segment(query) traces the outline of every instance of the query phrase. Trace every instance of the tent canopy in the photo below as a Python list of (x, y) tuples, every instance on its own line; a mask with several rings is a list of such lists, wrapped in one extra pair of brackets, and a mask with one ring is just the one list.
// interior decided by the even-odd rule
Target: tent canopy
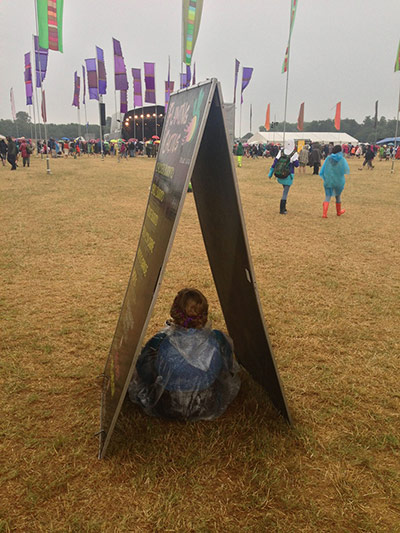
[(400, 141), (400, 137), (394, 138), (396, 137), (391, 137), (389, 138), (385, 138), (381, 140), (377, 141), (376, 145), (377, 144), (384, 144), (393, 143), (394, 145), (395, 141), (397, 145)]
[[(308, 140), (312, 142), (328, 143), (333, 142), (334, 144), (351, 143), (356, 144), (360, 142), (348, 134), (341, 132), (285, 132), (285, 139), (287, 140), (292, 139), (296, 141), (301, 140)], [(258, 132), (251, 137), (247, 142), (250, 144), (261, 143), (283, 143), (283, 132), (269, 132)]]

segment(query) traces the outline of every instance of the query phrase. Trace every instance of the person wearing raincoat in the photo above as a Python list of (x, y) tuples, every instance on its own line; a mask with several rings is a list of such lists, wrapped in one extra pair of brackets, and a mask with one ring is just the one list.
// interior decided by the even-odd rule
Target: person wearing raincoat
[(240, 388), (239, 366), (234, 360), (231, 340), (219, 330), (212, 330), (208, 324), (208, 304), (204, 295), (196, 289), (186, 288), (179, 291), (175, 298), (170, 311), (172, 320), (167, 322), (167, 326), (151, 338), (143, 348), (138, 360), (134, 374), (128, 389), (129, 398), (132, 402), (141, 406), (145, 413), (165, 418), (183, 420), (211, 420), (221, 415), (236, 396)]
[(285, 146), (282, 152), (282, 148), (278, 153), (270, 169), (268, 176), (270, 178), (273, 176), (275, 168), (278, 162), (282, 155), (289, 158), (289, 174), (286, 178), (281, 178), (277, 177), (277, 181), (283, 186), (283, 190), (282, 197), (280, 201), (280, 214), (286, 214), (287, 212), (286, 208), (287, 198), (289, 191), (294, 179), (294, 168), (299, 166), (299, 157), (297, 152), (295, 149), (295, 143), (293, 139), (288, 139), (290, 140), (285, 141)]
[(328, 209), (331, 198), (334, 195), (336, 199), (336, 208), (337, 216), (340, 216), (345, 213), (345, 210), (341, 208), (341, 194), (344, 188), (345, 182), (345, 175), (350, 173), (349, 165), (343, 155), (340, 145), (335, 145), (332, 151), (332, 154), (327, 157), (320, 171), (320, 175), (324, 182), (325, 196), (325, 200), (323, 203), (323, 213), (322, 218), (327, 218)]

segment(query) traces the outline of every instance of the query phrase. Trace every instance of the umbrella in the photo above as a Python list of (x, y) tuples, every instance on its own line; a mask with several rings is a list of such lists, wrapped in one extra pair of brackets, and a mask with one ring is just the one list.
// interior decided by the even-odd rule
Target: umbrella
[(78, 141), (85, 141), (85, 138), (81, 136), (79, 138), (79, 136), (73, 140)]
[(0, 141), (1, 139), (4, 140), (6, 139), (6, 137), (0, 134)]
[(65, 137), (63, 137), (59, 140), (62, 140), (69, 141), (69, 138)]
[(151, 139), (158, 140), (161, 138), (159, 136), (155, 135), (151, 137), (153, 138)]

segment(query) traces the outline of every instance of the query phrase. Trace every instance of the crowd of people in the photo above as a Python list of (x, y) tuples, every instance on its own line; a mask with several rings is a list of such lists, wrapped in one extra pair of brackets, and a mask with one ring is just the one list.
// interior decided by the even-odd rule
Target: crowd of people
[(11, 164), (11, 170), (16, 170), (18, 165), (19, 158), (21, 158), (24, 166), (30, 167), (30, 158), (32, 154), (40, 154), (43, 158), (47, 153), (50, 157), (57, 158), (65, 158), (72, 157), (76, 158), (82, 155), (92, 155), (117, 156), (118, 159), (145, 155), (149, 158), (156, 158), (159, 144), (159, 138), (155, 136), (151, 139), (147, 140), (130, 139), (126, 141), (122, 139), (101, 142), (99, 138), (86, 141), (81, 138), (75, 139), (69, 139), (65, 138), (57, 140), (51, 138), (47, 140), (37, 140), (36, 143), (31, 139), (26, 139), (22, 137), (15, 139), (10, 136), (0, 139), (0, 158), (4, 167), (7, 161)]

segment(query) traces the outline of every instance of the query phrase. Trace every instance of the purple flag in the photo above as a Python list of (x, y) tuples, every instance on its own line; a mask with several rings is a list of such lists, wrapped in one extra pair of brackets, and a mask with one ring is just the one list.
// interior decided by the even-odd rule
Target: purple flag
[(194, 62), (193, 70), (192, 85), (195, 85), (196, 83), (196, 63)]
[(82, 70), (83, 88), (82, 101), (85, 106), (86, 100), (85, 102), (86, 94), (86, 79), (85, 68), (82, 64)]
[(187, 88), (190, 84), (191, 80), (191, 70), (190, 65), (186, 65), (186, 86)]
[(173, 92), (174, 88), (174, 81), (171, 81), (169, 80), (165, 82), (165, 114), (167, 111), (168, 105), (170, 97), (170, 94)]
[(145, 84), (146, 89), (145, 92), (145, 102), (148, 103), (156, 104), (155, 83), (155, 63), (144, 62)]
[(143, 106), (142, 92), (141, 73), (141, 69), (137, 69), (133, 68), (131, 70), (133, 78), (134, 101), (134, 108)]
[(240, 62), (236, 59), (235, 60), (235, 68), (234, 87), (234, 92), (233, 103), (236, 103), (236, 94), (238, 75), (240, 66)]
[(102, 49), (96, 46), (97, 67), (98, 79), (98, 91), (100, 96), (106, 94), (107, 84), (106, 77), (106, 73), (104, 59), (104, 53)]
[(48, 56), (48, 49), (40, 48), (38, 42), (38, 36), (34, 36), (35, 59), (36, 75), (36, 86), (37, 88), (41, 87), (41, 83), (44, 79), (46, 75), (47, 70)]
[(128, 83), (125, 64), (120, 43), (117, 39), (112, 38), (113, 43), (114, 55), (114, 62), (115, 84), (115, 90), (123, 90), (127, 91), (129, 86)]
[(185, 73), (180, 73), (180, 89), (181, 89), (185, 88), (187, 84), (186, 82), (187, 78), (187, 74)]
[(30, 52), (29, 52), (24, 55), (25, 63), (25, 68), (24, 75), (25, 83), (26, 101), (26, 105), (32, 105), (32, 95), (33, 91), (32, 82), (32, 73), (31, 69)]
[(72, 105), (73, 106), (77, 107), (79, 109), (80, 107), (80, 103), (79, 99), (80, 93), (80, 78), (77, 74), (77, 71), (75, 71), (74, 76), (74, 93)]
[(99, 100), (98, 83), (97, 79), (96, 58), (85, 59), (86, 66), (88, 85), (89, 95), (89, 99), (94, 99)]
[(243, 67), (242, 75), (242, 79), (241, 98), (241, 103), (243, 103), (243, 92), (244, 90), (248, 85), (252, 76), (253, 68), (249, 67)]
[(124, 113), (123, 114), (127, 113), (127, 90), (121, 89), (120, 92), (120, 113)]

